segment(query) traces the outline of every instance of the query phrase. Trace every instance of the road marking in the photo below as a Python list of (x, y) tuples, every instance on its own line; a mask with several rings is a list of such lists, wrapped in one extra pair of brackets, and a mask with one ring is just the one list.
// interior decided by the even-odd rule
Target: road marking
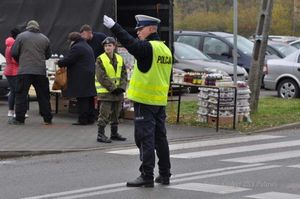
[(179, 178), (187, 177), (190, 176), (194, 176), (204, 174), (220, 172), (231, 170), (237, 169), (241, 169), (246, 168), (260, 166), (265, 165), (263, 164), (247, 164), (249, 165), (244, 165), (228, 167), (216, 169), (206, 170), (194, 172), (185, 173), (181, 174), (178, 174), (172, 175), (172, 179)]
[[(253, 164), (249, 165), (244, 165), (238, 166), (228, 167), (217, 169), (206, 170), (202, 171), (179, 174), (172, 176), (171, 183), (175, 183), (193, 180), (198, 179), (214, 177), (239, 173), (254, 171), (268, 169), (276, 168), (281, 167), (276, 165), (264, 166), (264, 164)], [(44, 199), (48, 198), (65, 199), (76, 199), (73, 197), (78, 196), (77, 198), (85, 198), (88, 196), (85, 194), (98, 195), (115, 192), (128, 190), (129, 188), (125, 186), (125, 182), (120, 183), (112, 184), (107, 185), (87, 188), (68, 191), (62, 192), (53, 193), (42, 195), (23, 198), (21, 199)]]
[(287, 167), (294, 168), (300, 168), (300, 164), (296, 164), (298, 165), (293, 165)]
[(48, 194), (37, 196), (22, 198), (23, 199), (42, 199), (46, 198), (62, 196), (74, 194), (86, 192), (96, 191), (104, 189), (109, 189), (118, 187), (125, 186), (126, 183), (124, 182), (120, 183), (112, 184), (107, 185), (94, 187), (81, 189), (69, 191), (54, 193)]
[(262, 150), (278, 148), (283, 148), (287, 147), (300, 146), (300, 140), (295, 140), (291, 141), (288, 141), (271, 143), (263, 144), (250, 145), (238, 147), (234, 147), (218, 149), (214, 150), (209, 150), (194, 152), (175, 154), (170, 156), (170, 157), (175, 158), (188, 159), (206, 157), (221, 155), (236, 153), (247, 152)]
[(55, 199), (69, 199), (86, 198), (92, 196), (105, 194), (118, 192), (122, 191), (126, 191), (134, 188), (127, 187), (123, 187), (121, 188), (117, 188), (108, 190), (93, 192), (82, 194), (71, 196), (63, 197), (59, 197)]
[[(210, 140), (193, 142), (189, 142), (177, 144), (171, 144), (169, 145), (170, 151), (173, 151), (183, 149), (188, 149), (202, 147), (214, 146), (221, 145), (237, 143), (241, 143), (253, 141), (263, 140), (267, 140), (281, 138), (285, 137), (283, 136), (261, 135), (256, 135), (254, 136), (246, 136), (234, 138), (230, 138), (214, 140)], [(135, 149), (131, 149), (119, 150), (108, 151), (107, 153), (117, 154), (128, 155), (136, 155), (140, 153), (136, 147)]]
[(227, 175), (242, 173), (254, 171), (257, 171), (261, 170), (277, 168), (282, 167), (278, 165), (271, 165), (269, 166), (264, 166), (252, 168), (241, 169), (237, 170), (229, 171), (224, 171), (224, 172), (208, 174), (196, 176), (188, 177), (180, 179), (175, 179), (170, 182), (175, 183), (186, 181), (196, 180), (201, 179), (215, 177)]
[(187, 184), (172, 185), (166, 188), (178, 189), (183, 190), (187, 190), (205, 192), (219, 194), (228, 194), (232, 193), (245, 191), (250, 190), (250, 189), (238, 187), (228, 186), (215, 185), (211, 184), (195, 183), (185, 183)]
[(245, 196), (249, 198), (260, 199), (299, 199), (300, 197), (300, 195), (292, 194), (283, 193), (277, 192), (270, 192), (266, 193), (260, 194), (249, 196)]
[(300, 157), (300, 150), (293, 150), (291, 151), (280, 152), (274, 153), (270, 153), (261, 155), (245, 156), (244, 157), (228, 159), (222, 160), (221, 161), (231, 162), (248, 163), (255, 163), (266, 162), (270, 161), (287, 159), (292, 158)]
[(3, 165), (13, 164), (17, 161), (0, 161), (0, 166)]

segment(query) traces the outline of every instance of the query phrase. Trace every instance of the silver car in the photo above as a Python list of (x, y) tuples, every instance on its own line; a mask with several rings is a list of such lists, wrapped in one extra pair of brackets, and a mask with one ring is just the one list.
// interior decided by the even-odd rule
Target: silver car
[(266, 65), (264, 69), (265, 73), (264, 82), (264, 88), (272, 90), (277, 90), (278, 96), (282, 98), (294, 98), (299, 96), (300, 92), (299, 90), (300, 86), (300, 49), (282, 59), (278, 59), (268, 60)]
[[(214, 60), (207, 56), (197, 49), (189, 45), (182, 43), (178, 42), (174, 42), (174, 51), (175, 62), (173, 66), (175, 68), (182, 70), (186, 72), (210, 72), (214, 71), (219, 72), (217, 71), (222, 72), (232, 77), (234, 73), (234, 69), (233, 64), (224, 61)], [(238, 80), (244, 81), (248, 78), (248, 74), (246, 70), (243, 68), (239, 66), (237, 66), (237, 76)]]

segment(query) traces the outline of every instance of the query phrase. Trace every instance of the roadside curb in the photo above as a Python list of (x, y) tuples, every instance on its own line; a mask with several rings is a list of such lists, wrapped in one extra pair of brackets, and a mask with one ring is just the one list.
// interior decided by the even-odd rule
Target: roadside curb
[[(125, 143), (127, 144), (117, 145), (110, 145), (104, 146), (94, 147), (67, 149), (63, 149), (35, 150), (20, 150), (12, 151), (14, 150), (4, 151), (0, 151), (0, 160), (3, 159), (15, 158), (31, 156), (46, 155), (65, 153), (80, 152), (90, 151), (103, 150), (117, 150), (129, 148), (136, 146), (135, 143)], [(219, 137), (223, 137), (225, 135), (230, 136), (241, 135), (241, 133), (237, 131), (225, 131), (221, 133), (215, 133), (208, 135), (185, 137), (179, 138), (169, 139), (169, 143), (177, 143), (195, 140), (203, 139), (207, 139)]]
[(300, 128), (300, 122), (296, 122), (296, 123), (287, 124), (279, 126), (267, 128), (251, 132), (252, 133), (259, 133), (268, 132), (282, 130), (293, 129)]

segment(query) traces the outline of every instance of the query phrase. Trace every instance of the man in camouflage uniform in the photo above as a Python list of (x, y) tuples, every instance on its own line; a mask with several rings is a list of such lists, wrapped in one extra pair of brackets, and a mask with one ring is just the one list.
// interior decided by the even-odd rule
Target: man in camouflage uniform
[[(98, 142), (111, 143), (111, 140), (124, 141), (127, 139), (123, 137), (118, 133), (118, 120), (121, 109), (124, 96), (123, 93), (125, 92), (127, 84), (127, 75), (126, 68), (123, 61), (122, 57), (114, 52), (116, 45), (116, 40), (112, 37), (107, 37), (102, 43), (104, 47), (105, 52), (98, 57), (96, 63), (96, 86), (97, 92), (101, 102), (100, 107), (98, 119), (98, 133), (97, 140)], [(111, 133), (110, 140), (105, 134), (105, 127), (109, 122), (111, 126)]]

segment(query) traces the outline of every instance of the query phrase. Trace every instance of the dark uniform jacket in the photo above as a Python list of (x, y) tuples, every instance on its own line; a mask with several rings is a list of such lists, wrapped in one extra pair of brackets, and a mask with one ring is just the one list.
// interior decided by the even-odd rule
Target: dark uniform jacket
[[(97, 79), (103, 87), (104, 87), (110, 92), (117, 88), (113, 82), (110, 79), (106, 73), (105, 69), (102, 62), (100, 58), (97, 58), (96, 65), (96, 75)], [(118, 95), (114, 95), (110, 93), (100, 93), (102, 94), (98, 94), (100, 100), (105, 101), (119, 101), (123, 100), (123, 94)], [(121, 64), (123, 64), (121, 73), (120, 84), (118, 87), (124, 89), (122, 90), (126, 91), (127, 81), (127, 72), (124, 63)], [(110, 59), (110, 61), (114, 67), (115, 71), (116, 71), (117, 66), (117, 62), (115, 54), (114, 55), (112, 59)]]
[(69, 53), (62, 59), (57, 62), (60, 67), (67, 67), (67, 88), (66, 95), (69, 97), (87, 97), (96, 96), (95, 81), (95, 67), (93, 50), (87, 43), (84, 39), (80, 38), (74, 42), (71, 46)]
[(141, 72), (147, 72), (151, 67), (153, 57), (152, 48), (152, 47), (149, 41), (154, 40), (160, 40), (159, 36), (156, 32), (150, 35), (145, 39), (147, 40), (140, 40), (133, 37), (128, 33), (117, 23), (110, 29), (118, 39), (118, 40), (129, 52), (129, 53), (133, 55), (137, 61), (137, 63), (138, 67)]

